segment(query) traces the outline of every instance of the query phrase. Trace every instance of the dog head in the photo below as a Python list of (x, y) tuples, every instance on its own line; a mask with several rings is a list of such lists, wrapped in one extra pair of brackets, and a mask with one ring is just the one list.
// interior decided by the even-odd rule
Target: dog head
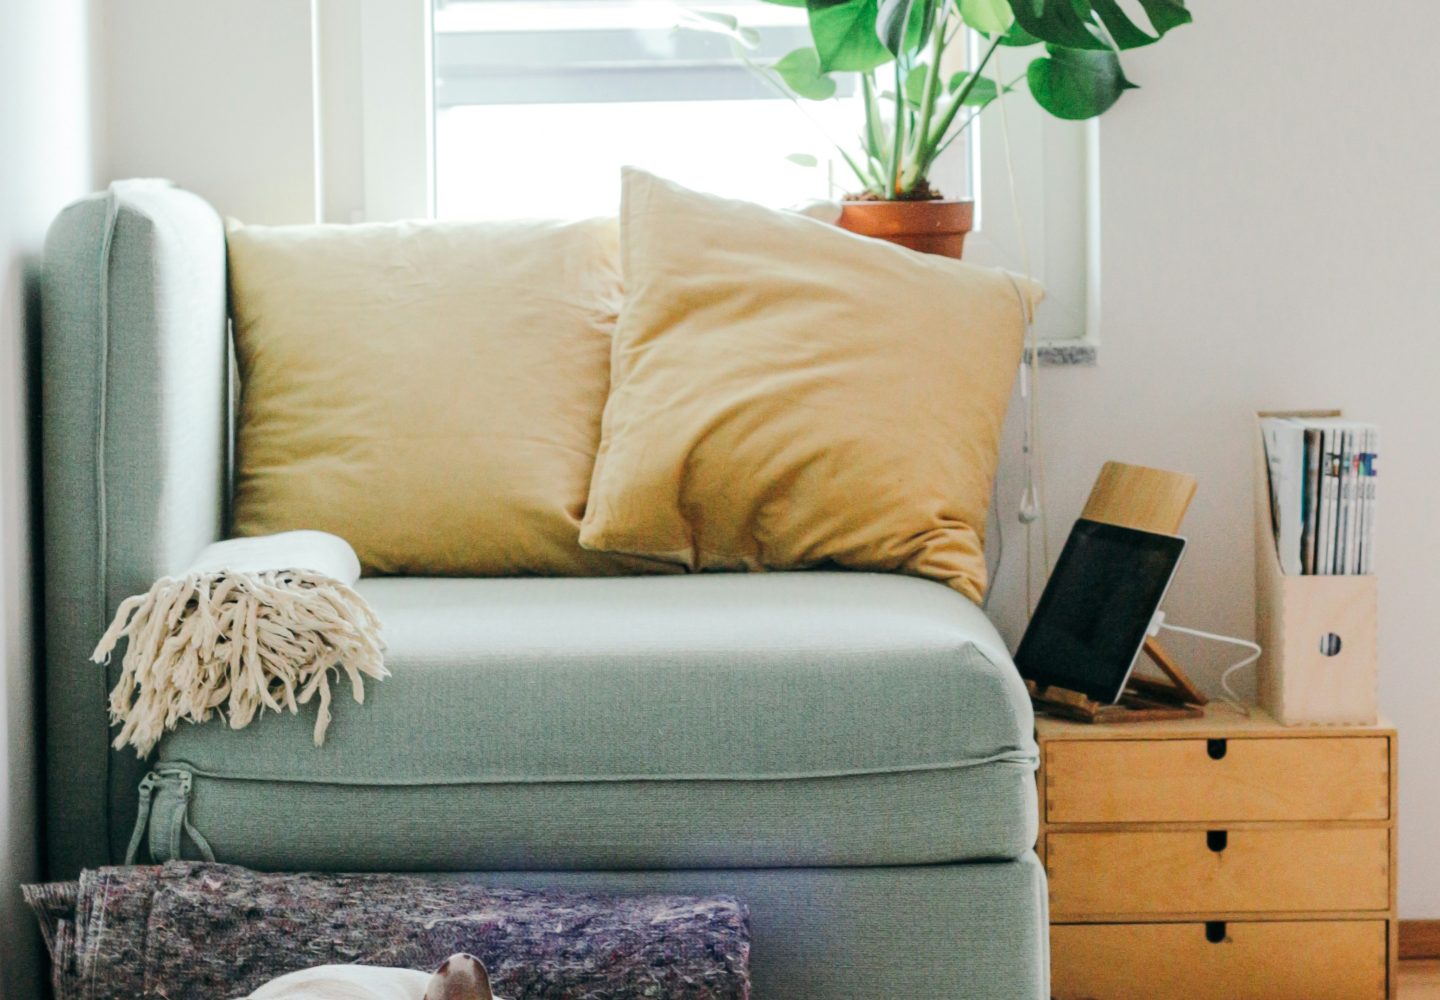
[(442, 963), (432, 977), (424, 995), (424, 1000), (498, 1000), (492, 993), (487, 971), (484, 965), (478, 958), (466, 953), (456, 953)]

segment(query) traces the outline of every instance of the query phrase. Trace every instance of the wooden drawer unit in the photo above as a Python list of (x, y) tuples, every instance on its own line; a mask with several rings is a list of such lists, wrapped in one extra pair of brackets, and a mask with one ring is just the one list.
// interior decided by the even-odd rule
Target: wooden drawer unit
[(1055, 822), (1198, 822), (1340, 820), (1385, 820), (1389, 814), (1388, 739), (1381, 736), (1311, 740), (1277, 738), (1080, 741), (1056, 743), (1049, 754), (1044, 792), (1048, 820)]
[(1386, 828), (1338, 828), (1091, 832), (1050, 832), (1046, 848), (1052, 915), (1058, 919), (1068, 914), (1155, 914), (1211, 911), (1228, 912), (1346, 910), (1386, 911), (1389, 904), (1389, 836)]
[(1058, 1000), (1138, 997), (1240, 1000), (1252, 997), (1393, 998), (1397, 924), (1395, 906), (1395, 732), (1387, 727), (1283, 728), (1258, 712), (1249, 718), (1215, 707), (1204, 718), (1104, 726), (1041, 718), (1036, 722), (1041, 748), (1041, 821), (1038, 847), (1050, 881), (1052, 992)]
[(1056, 1000), (1094, 1000), (1107, 997), (1147, 998), (1151, 1000), (1191, 1000), (1217, 996), (1232, 1000), (1348, 1000), (1386, 996), (1388, 974), (1386, 920), (1361, 921), (1303, 921), (1058, 925), (1052, 928), (1052, 993)]

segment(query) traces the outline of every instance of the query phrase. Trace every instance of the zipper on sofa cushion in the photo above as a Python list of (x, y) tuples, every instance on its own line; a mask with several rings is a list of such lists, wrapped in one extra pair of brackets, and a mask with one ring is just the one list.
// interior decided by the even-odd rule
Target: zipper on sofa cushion
[(188, 836), (205, 861), (215, 862), (215, 857), (208, 843), (190, 821), (188, 813), (192, 794), (193, 774), (186, 768), (164, 766), (148, 772), (138, 785), (139, 801), (136, 821), (125, 859), (126, 866), (136, 864), (140, 846), (148, 831), (149, 853), (154, 864), (182, 860), (183, 838)]

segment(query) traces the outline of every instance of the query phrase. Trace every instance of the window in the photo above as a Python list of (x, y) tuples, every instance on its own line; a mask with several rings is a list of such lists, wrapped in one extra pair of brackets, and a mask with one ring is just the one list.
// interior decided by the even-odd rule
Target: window
[[(322, 29), (321, 111), (327, 132), (335, 128), (330, 105), (352, 109), (363, 144), (363, 207), (354, 218), (382, 219), (421, 215), (451, 218), (590, 215), (615, 211), (621, 164), (641, 166), (695, 188), (780, 207), (849, 190), (851, 178), (832, 143), (848, 145), (861, 119), (852, 94), (831, 102), (793, 102), (768, 90), (724, 37), (682, 27), (702, 12), (729, 13), (761, 35), (754, 60), (771, 60), (808, 42), (804, 9), (751, 0), (360, 0), (357, 100), (334, 99), (347, 92), (324, 45), (343, 36), (343, 20)], [(955, 144), (934, 173), (941, 191), (977, 200), (977, 228), (967, 242), (967, 259), (1031, 272), (1047, 287), (1047, 301), (1037, 320), (1042, 341), (1092, 339), (1098, 326), (1097, 177), (1098, 125), (1060, 122), (1043, 113), (1021, 88), (985, 113), (965, 144)], [(1023, 75), (1029, 52), (1002, 49), (996, 74), (1007, 80)], [(819, 166), (796, 166), (791, 154), (810, 154)]]
[[(445, 218), (534, 214), (537, 209), (564, 216), (614, 212), (619, 167), (632, 163), (701, 190), (778, 206), (841, 194), (852, 179), (833, 147), (852, 142), (861, 121), (858, 101), (848, 92), (826, 102), (793, 102), (746, 67), (745, 58), (767, 63), (809, 42), (804, 8), (740, 0), (440, 0), (434, 16), (436, 215)], [(758, 34), (760, 47), (742, 57), (727, 37), (700, 29), (705, 13), (727, 14)], [(959, 197), (969, 190), (964, 154), (954, 160), (962, 165)], [(813, 158), (815, 166), (796, 165), (791, 156)]]

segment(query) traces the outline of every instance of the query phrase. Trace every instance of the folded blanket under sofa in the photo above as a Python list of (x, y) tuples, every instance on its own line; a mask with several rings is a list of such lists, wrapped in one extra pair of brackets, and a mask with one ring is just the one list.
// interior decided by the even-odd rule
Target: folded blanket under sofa
[(487, 964), (496, 991), (513, 1000), (600, 997), (614, 1000), (744, 1000), (749, 997), (747, 913), (743, 905), (728, 897), (620, 896), (496, 889), (459, 881), (397, 875), (264, 874), (226, 865), (175, 863), (162, 866), (85, 870), (78, 882), (25, 886), (26, 898), (38, 916), (52, 959), (55, 1000), (132, 1000), (139, 997), (241, 997), (278, 975), (316, 965), (349, 963), (429, 970), (455, 951), (474, 953)]

